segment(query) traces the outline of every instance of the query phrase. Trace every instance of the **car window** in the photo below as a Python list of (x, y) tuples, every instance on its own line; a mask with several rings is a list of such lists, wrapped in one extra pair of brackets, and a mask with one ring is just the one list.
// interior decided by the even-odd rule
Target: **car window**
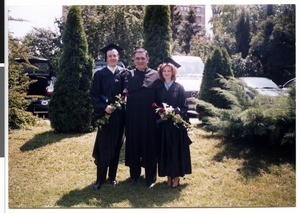
[(30, 75), (39, 75), (46, 76), (50, 75), (49, 67), (48, 63), (32, 63), (33, 66), (27, 67), (23, 70)]
[(267, 78), (257, 77), (241, 77), (240, 80), (244, 82), (249, 86), (255, 88), (263, 88), (267, 89), (268, 88), (272, 88), (279, 89), (279, 86), (276, 84), (271, 80)]
[(28, 88), (27, 95), (47, 95), (46, 92), (46, 87), (48, 86), (52, 76), (53, 76), (53, 72), (51, 69), (51, 67), (48, 59), (40, 58), (29, 58), (28, 61), (29, 61), (31, 65), (26, 64), (24, 59), (20, 58), (16, 58), (15, 61), (23, 64), (23, 67), (21, 71), (23, 73), (27, 73), (31, 80), (35, 80), (35, 82), (31, 83)]
[[(247, 86), (252, 88), (262, 95), (274, 96), (278, 96), (282, 91), (277, 84), (270, 79), (262, 77), (239, 77), (238, 79), (246, 84)], [(254, 93), (253, 96), (254, 98)]]
[(172, 59), (182, 66), (177, 69), (177, 76), (178, 78), (183, 77), (199, 76), (202, 76), (204, 68), (204, 64), (201, 59), (201, 58), (193, 56), (179, 56), (175, 55), (177, 56), (172, 56)]

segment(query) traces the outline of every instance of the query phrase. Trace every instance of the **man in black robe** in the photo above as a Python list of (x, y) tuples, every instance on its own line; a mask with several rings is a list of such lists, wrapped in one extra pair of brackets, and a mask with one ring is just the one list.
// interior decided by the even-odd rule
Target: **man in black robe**
[(126, 70), (116, 65), (119, 59), (119, 52), (121, 48), (113, 44), (111, 44), (101, 50), (105, 53), (105, 57), (108, 65), (95, 73), (94, 76), (90, 92), (94, 108), (94, 113), (97, 120), (106, 114), (110, 114), (109, 120), (106, 124), (99, 126), (94, 147), (93, 154), (97, 168), (97, 178), (94, 187), (96, 189), (100, 189), (101, 185), (106, 181), (107, 173), (109, 167), (109, 171), (108, 175), (110, 184), (115, 185), (117, 184), (116, 176), (120, 152), (122, 145), (122, 138), (124, 130), (125, 116), (125, 111), (124, 107), (114, 110), (109, 105), (117, 100), (116, 96), (123, 93), (124, 85), (123, 76)]
[(131, 184), (136, 184), (141, 174), (141, 167), (145, 167), (145, 175), (147, 186), (150, 188), (154, 186), (156, 181), (157, 167), (157, 146), (155, 136), (155, 123), (157, 116), (152, 105), (155, 101), (155, 90), (151, 84), (160, 77), (156, 71), (147, 67), (149, 60), (148, 52), (144, 49), (140, 48), (135, 51), (133, 59), (136, 68), (127, 72), (126, 80), (127, 84), (127, 88), (126, 119), (126, 137), (125, 160), (125, 165), (130, 167)]

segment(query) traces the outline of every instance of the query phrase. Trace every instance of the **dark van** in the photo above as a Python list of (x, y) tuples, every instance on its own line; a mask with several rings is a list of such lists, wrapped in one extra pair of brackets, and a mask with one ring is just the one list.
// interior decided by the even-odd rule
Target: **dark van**
[[(24, 64), (24, 69), (22, 72), (27, 74), (31, 80), (36, 80), (31, 84), (30, 84), (28, 89), (26, 98), (30, 101), (30, 104), (27, 109), (35, 114), (48, 114), (48, 109), (49, 105), (50, 97), (53, 91), (53, 87), (51, 87), (55, 78), (53, 75), (53, 71), (50, 64), (48, 59), (32, 57), (27, 59), (30, 65)], [(26, 63), (25, 59), (21, 58), (16, 58), (15, 61), (21, 63)]]

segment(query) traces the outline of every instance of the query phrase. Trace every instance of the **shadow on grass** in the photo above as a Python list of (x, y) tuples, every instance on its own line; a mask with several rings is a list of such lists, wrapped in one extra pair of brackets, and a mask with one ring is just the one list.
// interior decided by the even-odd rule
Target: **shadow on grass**
[(113, 185), (105, 184), (98, 190), (93, 189), (93, 185), (86, 186), (85, 188), (73, 190), (66, 194), (61, 197), (62, 198), (55, 203), (59, 206), (69, 208), (79, 206), (82, 208), (82, 206), (87, 206), (89, 209), (91, 206), (105, 208), (114, 207), (118, 205), (121, 206), (130, 206), (130, 208), (150, 208), (159, 207), (166, 203), (177, 199), (180, 195), (180, 191), (188, 185), (185, 184), (181, 185), (177, 188), (173, 189), (171, 187), (167, 187), (164, 183), (159, 183), (154, 186), (154, 188), (148, 189), (145, 184), (145, 180), (141, 177), (136, 185), (130, 185), (130, 179), (121, 182), (116, 187), (111, 186)]
[(34, 150), (45, 146), (51, 144), (59, 142), (64, 139), (66, 138), (79, 137), (84, 134), (74, 134), (68, 133), (70, 134), (62, 133), (56, 133), (55, 131), (51, 130), (50, 131), (44, 132), (40, 134), (35, 135), (33, 138), (28, 141), (22, 146), (20, 148), (21, 151), (24, 152)]
[(282, 147), (281, 149), (277, 148), (272, 148), (268, 146), (264, 146), (261, 144), (253, 144), (241, 143), (224, 141), (216, 146), (223, 147), (222, 151), (215, 155), (212, 159), (218, 162), (222, 162), (224, 158), (239, 159), (243, 159), (244, 162), (242, 167), (236, 170), (241, 173), (245, 178), (251, 178), (270, 172), (270, 167), (274, 165), (279, 165), (287, 163), (291, 164), (295, 170), (295, 163), (296, 155), (295, 151), (290, 151), (294, 149), (286, 148), (288, 149)]

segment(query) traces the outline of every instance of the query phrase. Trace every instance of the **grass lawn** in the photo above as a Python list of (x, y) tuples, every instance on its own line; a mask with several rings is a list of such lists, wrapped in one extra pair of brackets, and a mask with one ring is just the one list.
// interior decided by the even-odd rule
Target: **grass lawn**
[(192, 158), (192, 174), (180, 179), (180, 188), (173, 189), (166, 186), (166, 178), (158, 178), (157, 185), (152, 189), (146, 188), (143, 176), (137, 185), (131, 186), (129, 182), (129, 169), (124, 164), (124, 144), (121, 154), (117, 178), (119, 182), (118, 186), (105, 185), (99, 190), (92, 189), (96, 174), (96, 168), (91, 155), (97, 131), (86, 134), (57, 134), (47, 124), (24, 130), (10, 131), (9, 136), (9, 160), (8, 164), (9, 180), (9, 208), (72, 208), (119, 207), (123, 208), (130, 207), (221, 207), (296, 207), (296, 169), (294, 157), (285, 157), (282, 153), (223, 142), (209, 133), (196, 129), (190, 135), (193, 142), (190, 147)]

